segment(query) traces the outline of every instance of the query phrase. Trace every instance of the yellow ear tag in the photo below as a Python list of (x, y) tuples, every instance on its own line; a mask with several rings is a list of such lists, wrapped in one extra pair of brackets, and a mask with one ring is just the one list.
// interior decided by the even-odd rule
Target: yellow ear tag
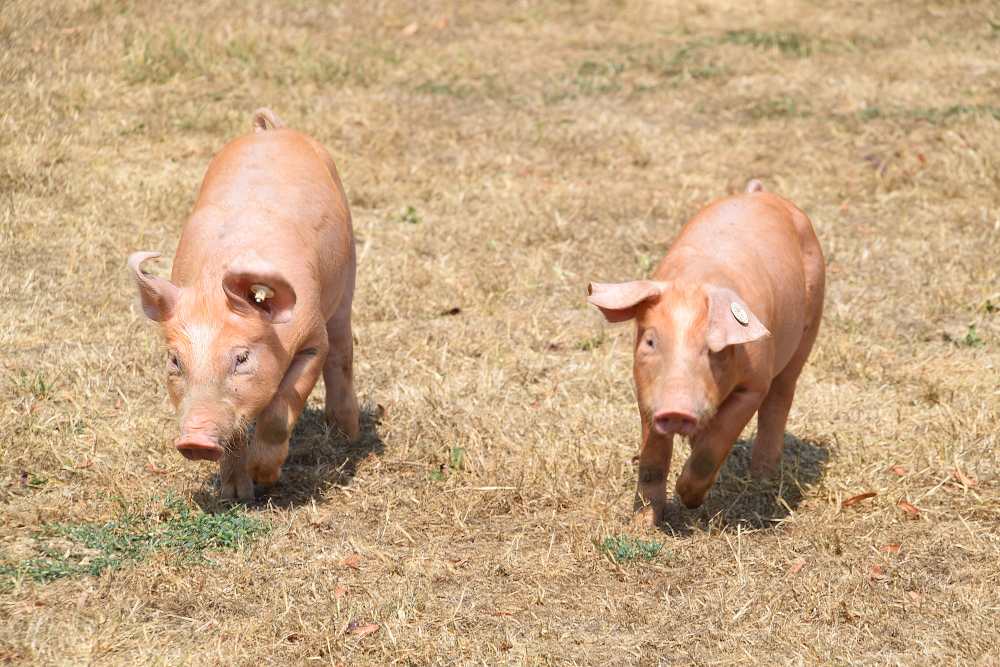
[(250, 286), (254, 294), (255, 302), (260, 303), (268, 298), (272, 298), (274, 294), (273, 290), (267, 286), (262, 284), (254, 284)]
[(731, 310), (735, 318), (741, 325), (746, 326), (749, 324), (749, 318), (746, 312), (741, 305), (735, 302), (731, 302)]

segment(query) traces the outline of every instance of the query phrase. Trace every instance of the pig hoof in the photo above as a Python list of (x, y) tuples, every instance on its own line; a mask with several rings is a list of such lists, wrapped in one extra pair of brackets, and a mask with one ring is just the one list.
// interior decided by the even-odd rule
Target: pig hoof
[(648, 506), (634, 513), (633, 521), (636, 526), (653, 526), (657, 523), (656, 518), (656, 513), (652, 507)]
[(772, 478), (777, 474), (780, 464), (774, 465), (766, 463), (751, 464), (751, 476), (755, 482), (765, 482)]
[(327, 427), (332, 434), (342, 435), (347, 439), (350, 444), (354, 444), (358, 442), (360, 438), (360, 426), (359, 422), (354, 422), (343, 427), (339, 424), (339, 420), (334, 416), (327, 414), (325, 420)]
[(687, 509), (695, 509), (701, 506), (704, 502), (705, 498), (705, 493), (698, 495), (683, 495), (679, 494), (682, 502)]
[(277, 483), (281, 475), (281, 470), (280, 465), (270, 469), (264, 469), (260, 467), (250, 466), (248, 468), (249, 475), (251, 479), (264, 487), (270, 487)]
[(251, 501), (255, 498), (252, 480), (246, 471), (229, 473), (228, 475), (222, 470), (223, 477), (220, 489), (220, 500)]

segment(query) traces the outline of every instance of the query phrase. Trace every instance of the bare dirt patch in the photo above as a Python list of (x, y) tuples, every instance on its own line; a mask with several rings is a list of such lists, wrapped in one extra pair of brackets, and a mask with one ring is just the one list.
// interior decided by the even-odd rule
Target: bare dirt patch
[[(728, 2), (383, 2), (116, 2), (17, 0), (0, 5), (0, 549), (6, 563), (38, 559), (77, 564), (105, 553), (53, 528), (119, 521), (122, 505), (182, 498), (186, 512), (220, 512), (215, 465), (187, 463), (168, 445), (175, 433), (157, 330), (142, 316), (124, 262), (134, 249), (172, 253), (211, 156), (233, 137), (249, 132), (252, 110), (265, 105), (330, 148), (353, 207), (360, 259), (355, 310), (357, 387), (365, 405), (362, 443), (350, 448), (323, 430), (321, 386), (297, 425), (282, 480), (241, 511), (271, 527), (264, 535), (209, 546), (193, 561), (166, 547), (121, 568), (45, 581), (21, 570), (0, 581), (0, 664), (643, 664), (993, 664), (1000, 661), (998, 399), (1000, 395), (1000, 15), (994, 3)], [(751, 177), (791, 199), (813, 218), (829, 269), (825, 321), (792, 408), (780, 477), (768, 486), (749, 481), (750, 423), (703, 508), (689, 512), (674, 500), (658, 530), (634, 529), (629, 521), (639, 430), (631, 373), (631, 328), (606, 326), (584, 302), (587, 280), (618, 282), (647, 277), (682, 224), (704, 204), (742, 188)], [(142, 530), (165, 531), (174, 514), (143, 514)]]

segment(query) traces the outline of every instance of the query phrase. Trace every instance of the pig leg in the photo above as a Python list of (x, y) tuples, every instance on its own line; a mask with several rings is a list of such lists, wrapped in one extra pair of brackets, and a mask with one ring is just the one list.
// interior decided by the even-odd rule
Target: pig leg
[(638, 480), (633, 510), (635, 523), (642, 525), (654, 525), (660, 521), (665, 506), (667, 477), (672, 456), (673, 434), (662, 434), (652, 427), (644, 415), (642, 422), (642, 445), (640, 453)]
[(708, 490), (715, 482), (724, 461), (741, 433), (759, 407), (765, 395), (764, 391), (747, 390), (731, 394), (722, 404), (717, 412), (703, 429), (692, 436), (691, 445), (691, 454), (682, 471), (676, 484), (676, 489), (684, 505), (689, 508), (696, 508), (703, 503)]
[(819, 319), (814, 317), (814, 324), (805, 330), (795, 354), (783, 370), (773, 379), (769, 390), (758, 411), (758, 431), (752, 451), (750, 471), (753, 478), (759, 481), (771, 477), (779, 470), (783, 451), (785, 427), (795, 391), (797, 380), (810, 353), (818, 332)]
[(329, 342), (329, 350), (323, 370), (324, 383), (326, 391), (325, 419), (329, 429), (335, 429), (344, 434), (350, 442), (357, 442), (359, 435), (359, 407), (353, 385), (353, 339), (351, 327), (351, 311), (354, 282), (353, 272), (349, 277), (342, 299), (335, 313), (327, 323), (327, 331)]
[(280, 476), (280, 468), (287, 456), (289, 436), (296, 421), (320, 375), (326, 355), (326, 338), (321, 343), (311, 348), (304, 349), (295, 356), (270, 404), (258, 415), (256, 429), (247, 451), (247, 469), (251, 478), (266, 487), (275, 484)]
[(245, 436), (240, 438), (229, 448), (225, 452), (220, 462), (220, 478), (221, 482), (220, 497), (224, 500), (252, 500), (254, 496), (252, 480), (246, 466), (247, 440)]

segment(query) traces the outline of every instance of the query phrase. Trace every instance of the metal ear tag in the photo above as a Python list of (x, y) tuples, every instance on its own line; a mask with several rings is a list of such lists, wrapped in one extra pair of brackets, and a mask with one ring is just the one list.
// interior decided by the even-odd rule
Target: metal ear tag
[(749, 318), (746, 312), (741, 305), (735, 302), (731, 302), (731, 310), (735, 318), (741, 325), (746, 326), (749, 324)]
[(254, 284), (250, 286), (255, 300), (258, 304), (263, 302), (266, 298), (272, 298), (274, 294), (273, 290), (267, 286), (262, 284)]

